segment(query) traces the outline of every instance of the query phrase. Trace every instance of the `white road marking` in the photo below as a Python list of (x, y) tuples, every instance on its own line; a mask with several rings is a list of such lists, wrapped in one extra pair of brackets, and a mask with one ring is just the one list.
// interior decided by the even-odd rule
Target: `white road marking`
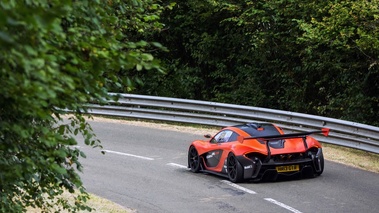
[(226, 180), (221, 180), (221, 182), (228, 184), (228, 185), (238, 189), (244, 192), (251, 194), (256, 194), (256, 192), (251, 190), (238, 185)]
[(111, 153), (121, 155), (133, 157), (142, 159), (147, 160), (154, 160), (154, 158), (147, 157), (135, 155), (126, 153), (119, 152), (115, 151), (107, 150), (101, 150), (108, 153)]
[(294, 208), (282, 203), (275, 200), (271, 198), (263, 198), (267, 201), (277, 205), (290, 211), (294, 213), (303, 213), (299, 211), (300, 210), (294, 209)]
[[(294, 213), (302, 213), (302, 212), (292, 207), (280, 202), (275, 200), (271, 198), (264, 198), (264, 200), (265, 200), (279, 206), (288, 210)], [(231, 182), (227, 180), (222, 180), (220, 181), (230, 186), (247, 193), (250, 194), (257, 194), (256, 192), (241, 186)], [(190, 169), (185, 166), (180, 164), (172, 163), (167, 163), (166, 165), (174, 167), (184, 168), (188, 170)]]
[(170, 163), (165, 164), (171, 166), (175, 167), (184, 168), (189, 170), (189, 168), (186, 168), (188, 167), (180, 164), (172, 163)]

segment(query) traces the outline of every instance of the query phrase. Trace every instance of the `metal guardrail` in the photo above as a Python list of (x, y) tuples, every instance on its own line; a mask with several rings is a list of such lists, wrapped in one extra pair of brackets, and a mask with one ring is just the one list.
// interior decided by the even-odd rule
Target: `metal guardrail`
[(252, 122), (269, 122), (277, 124), (287, 132), (297, 132), (319, 130), (324, 127), (332, 129), (328, 137), (312, 135), (321, 142), (348, 147), (375, 153), (379, 153), (379, 127), (325, 117), (311, 115), (286, 111), (263, 108), (203, 101), (152, 96), (125, 94), (109, 93), (119, 97), (118, 101), (109, 101), (107, 105), (102, 106), (93, 104), (89, 105), (89, 113), (96, 115), (102, 115), (123, 117), (141, 119), (165, 121), (207, 125), (220, 127)]

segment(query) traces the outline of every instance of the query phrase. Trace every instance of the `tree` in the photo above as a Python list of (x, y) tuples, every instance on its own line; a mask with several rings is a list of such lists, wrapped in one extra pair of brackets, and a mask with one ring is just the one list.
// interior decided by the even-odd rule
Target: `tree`
[(237, 0), (233, 1), (223, 0), (216, 1), (206, 0), (179, 0), (173, 10), (163, 12), (162, 20), (166, 27), (154, 37), (171, 51), (161, 54), (169, 68), (168, 75), (162, 76), (153, 75), (143, 76), (148, 87), (138, 88), (137, 93), (159, 95), (241, 104), (313, 114), (364, 123), (378, 125), (379, 96), (378, 41), (378, 1), (358, 0), (333, 1), (295, 0)]
[[(148, 50), (153, 48), (163, 49), (159, 43), (132, 40), (132, 35), (139, 32), (159, 30), (162, 25), (158, 22), (162, 7), (154, 0), (135, 0), (125, 1), (117, 0), (75, 1), (71, 0), (31, 1), (4, 0), (0, 2), (0, 156), (0, 212), (22, 212), (28, 207), (38, 207), (47, 212), (53, 205), (57, 211), (64, 209), (75, 211), (90, 208), (84, 204), (88, 197), (78, 174), (82, 169), (79, 157), (85, 157), (85, 153), (76, 148), (76, 135), (83, 135), (85, 144), (95, 147), (101, 147), (100, 141), (95, 136), (85, 118), (86, 106), (89, 102), (103, 103), (110, 98), (107, 93), (110, 89), (123, 87), (129, 90), (133, 88), (133, 80), (126, 77), (128, 71), (151, 69), (161, 70), (158, 62)], [(77, 188), (81, 193), (75, 196), (75, 202), (71, 203), (59, 196), (66, 190), (72, 193)]]
[(308, 20), (297, 20), (304, 33), (296, 39), (297, 41), (305, 46), (302, 54), (304, 58), (303, 62), (309, 71), (309, 74), (312, 70), (315, 76), (318, 73), (324, 73), (323, 77), (317, 82), (319, 94), (321, 97), (317, 98), (320, 102), (314, 106), (317, 110), (319, 114), (328, 115), (342, 119), (377, 125), (379, 124), (378, 120), (379, 102), (379, 68), (378, 63), (379, 57), (379, 43), (378, 39), (379, 33), (379, 1), (355, 0), (348, 1), (328, 2), (319, 7), (318, 12), (310, 15)]

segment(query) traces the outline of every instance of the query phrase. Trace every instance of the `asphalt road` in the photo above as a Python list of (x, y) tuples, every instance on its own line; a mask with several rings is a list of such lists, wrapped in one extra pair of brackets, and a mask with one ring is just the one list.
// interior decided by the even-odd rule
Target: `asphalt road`
[(91, 122), (93, 128), (97, 136), (102, 142), (106, 155), (101, 155), (100, 150), (80, 145), (81, 149), (86, 153), (87, 158), (82, 160), (84, 167), (84, 172), (81, 176), (85, 186), (89, 192), (108, 199), (121, 205), (135, 210), (142, 213), (197, 212), (229, 212), (238, 213), (249, 212), (286, 213), (290, 212), (299, 213), (313, 212), (370, 213), (379, 212), (379, 174), (364, 171), (328, 161), (326, 161), (324, 173), (319, 177), (311, 179), (289, 180), (274, 182), (233, 184), (221, 177), (203, 174), (194, 174), (187, 170), (187, 150), (191, 141), (202, 137), (202, 135), (185, 133), (117, 123)]

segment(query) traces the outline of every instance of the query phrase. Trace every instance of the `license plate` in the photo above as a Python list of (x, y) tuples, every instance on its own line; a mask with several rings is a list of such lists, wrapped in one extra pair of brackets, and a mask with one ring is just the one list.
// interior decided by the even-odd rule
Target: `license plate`
[(282, 172), (286, 172), (299, 171), (299, 165), (289, 165), (287, 166), (277, 166), (276, 168), (277, 172), (281, 173)]

